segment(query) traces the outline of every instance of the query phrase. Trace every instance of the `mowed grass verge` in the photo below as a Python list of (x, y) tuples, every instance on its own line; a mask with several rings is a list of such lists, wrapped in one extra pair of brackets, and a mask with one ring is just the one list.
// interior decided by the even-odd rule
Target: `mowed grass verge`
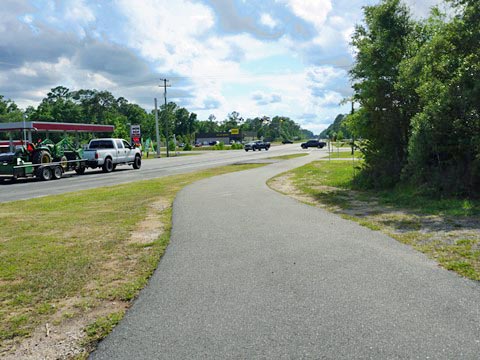
[(145, 285), (156, 267), (169, 241), (171, 221), (171, 205), (178, 191), (190, 183), (208, 177), (263, 166), (258, 164), (228, 166), (186, 174), (60, 195), (0, 204), (0, 305), (0, 355), (24, 338), (45, 327), (48, 336), (48, 326), (60, 326), (65, 322), (84, 317), (89, 319), (86, 329), (87, 337), (83, 339), (83, 345), (87, 350), (92, 343), (106, 335), (121, 318), (129, 303)]
[(383, 192), (360, 191), (352, 186), (355, 172), (351, 161), (317, 161), (271, 179), (268, 184), (276, 190), (315, 206), (319, 206), (376, 231), (380, 231), (424, 253), (444, 267), (474, 280), (480, 280), (480, 201), (473, 199), (443, 198), (433, 198), (421, 193), (415, 188), (400, 188)]
[(305, 153), (297, 153), (295, 154), (291, 154), (278, 156), (270, 157), (267, 159), (278, 160), (288, 160), (300, 157), (306, 156), (309, 154)]

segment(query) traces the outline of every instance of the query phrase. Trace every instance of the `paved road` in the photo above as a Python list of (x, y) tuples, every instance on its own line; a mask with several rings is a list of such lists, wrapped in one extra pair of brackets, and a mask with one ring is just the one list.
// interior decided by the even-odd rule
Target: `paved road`
[(299, 158), (240, 173), (229, 174), (201, 181), (182, 190), (174, 203), (173, 228), (171, 243), (151, 280), (124, 319), (93, 355), (92, 359), (358, 359), (478, 359), (480, 355), (480, 288), (478, 283), (466, 280), (440, 268), (422, 255), (388, 237), (319, 209), (302, 204), (268, 189), (264, 182), (273, 175), (311, 160), (314, 155), (307, 158)]
[[(105, 175), (101, 170), (87, 170), (85, 175), (79, 176), (74, 173), (66, 174), (61, 181), (38, 181), (34, 179), (19, 180), (15, 183), (0, 180), (0, 202), (20, 200), (68, 192), (90, 189), (117, 184), (150, 179), (176, 174), (185, 173), (208, 168), (222, 166), (238, 162), (262, 159), (270, 157), (299, 152), (309, 152), (300, 148), (299, 144), (272, 146), (269, 151), (254, 152), (236, 151), (220, 151), (200, 152), (200, 155), (175, 157), (145, 160), (140, 171), (134, 171), (128, 166), (121, 166), (114, 172)], [(319, 150), (315, 149), (310, 151), (325, 153), (326, 149)]]

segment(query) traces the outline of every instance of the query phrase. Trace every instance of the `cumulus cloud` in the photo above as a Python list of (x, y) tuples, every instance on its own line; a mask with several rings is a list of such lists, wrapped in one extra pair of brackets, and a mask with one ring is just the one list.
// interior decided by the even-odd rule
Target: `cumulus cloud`
[(299, 17), (312, 24), (318, 29), (316, 30), (321, 29), (325, 22), (329, 13), (332, 9), (332, 5), (331, 0), (318, 0), (314, 1), (308, 0), (285, 0), (286, 5)]
[(274, 28), (277, 24), (277, 22), (273, 19), (271, 15), (266, 13), (263, 13), (261, 16), (260, 20), (261, 24), (262, 24), (271, 28)]
[(199, 114), (199, 119), (206, 119), (213, 111), (220, 120), (236, 108), (244, 117), (286, 115), (314, 130), (344, 110), (337, 102), (349, 92), (347, 69), (352, 59), (345, 51), (354, 24), (358, 20), (351, 14), (361, 14), (360, 7), (367, 0), (315, 0), (274, 0), (261, 2), (230, 0), (144, 0), (135, 2), (134, 7), (129, 0), (113, 0), (109, 2), (96, 2), (92, 0), (39, 1), (17, 0), (3, 0), (0, 10), (0, 93), (17, 101), (21, 106), (42, 99), (51, 87), (64, 85), (72, 89), (93, 88), (109, 90), (116, 96), (122, 96), (147, 108), (153, 108), (153, 97), (163, 97), (158, 78), (165, 77), (171, 80), (167, 98)]
[(282, 101), (282, 97), (280, 95), (276, 94), (266, 94), (262, 92), (256, 92), (252, 95), (252, 99), (256, 102), (257, 105), (264, 105), (278, 103)]
[(221, 103), (222, 102), (218, 99), (211, 97), (207, 97), (203, 102), (204, 106), (204, 109), (207, 110), (217, 109), (220, 107)]
[(88, 23), (93, 22), (96, 18), (91, 8), (85, 4), (85, 0), (75, 0), (73, 1), (67, 1), (65, 15), (65, 17), (68, 21), (72, 21), (78, 23)]

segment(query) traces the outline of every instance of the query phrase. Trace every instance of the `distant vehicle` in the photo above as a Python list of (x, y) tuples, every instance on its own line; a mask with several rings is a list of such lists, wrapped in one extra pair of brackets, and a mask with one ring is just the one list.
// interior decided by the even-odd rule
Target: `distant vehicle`
[(134, 169), (140, 169), (141, 165), (141, 152), (140, 150), (123, 139), (104, 138), (102, 139), (94, 139), (90, 141), (87, 149), (83, 151), (84, 158), (86, 159), (86, 166), (92, 168), (101, 167), (104, 172), (108, 173), (114, 170), (117, 165), (132, 165)]
[(270, 147), (270, 143), (259, 140), (255, 141), (249, 142), (244, 146), (245, 151), (247, 152), (250, 150), (254, 151), (257, 150), (261, 151), (261, 149), (266, 149), (264, 150), (268, 151)]
[(213, 141), (209, 142), (210, 147), (211, 146), (214, 146), (219, 144), (219, 141)]
[(288, 139), (284, 139), (282, 142), (282, 144), (293, 144), (293, 141)]
[(306, 149), (310, 147), (322, 148), (327, 145), (326, 144), (326, 143), (321, 141), (312, 139), (313, 140), (309, 140), (306, 142), (301, 144), (301, 147), (304, 149)]

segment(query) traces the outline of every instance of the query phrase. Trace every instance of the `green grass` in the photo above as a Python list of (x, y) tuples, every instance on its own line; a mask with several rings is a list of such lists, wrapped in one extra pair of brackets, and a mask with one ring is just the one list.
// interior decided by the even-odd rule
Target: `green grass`
[[(352, 158), (352, 156), (351, 151), (337, 151), (337, 149), (335, 148), (329, 153), (328, 157), (333, 158)], [(354, 157), (357, 159), (362, 158), (363, 156), (361, 152), (359, 151), (354, 151)]]
[(118, 311), (120, 312), (115, 312), (103, 317), (98, 318), (95, 322), (87, 326), (85, 330), (87, 337), (83, 342), (84, 346), (89, 346), (97, 342), (107, 336), (118, 323), (120, 322), (124, 315), (124, 311)]
[(348, 219), (374, 230), (383, 232), (402, 242), (413, 246), (437, 261), (445, 268), (456, 272), (471, 279), (480, 280), (480, 200), (464, 198), (435, 198), (412, 187), (400, 187), (383, 192), (365, 191), (355, 187), (354, 176), (358, 171), (353, 168), (351, 161), (317, 161), (293, 170), (287, 173), (296, 189), (313, 199), (314, 204), (320, 204)]
[(203, 151), (222, 150), (230, 150), (234, 151), (239, 150), (243, 150), (243, 148), (232, 148), (232, 146), (230, 145), (224, 145), (222, 149), (221, 147), (217, 145), (215, 146), (208, 146), (194, 147), (193, 146), (192, 151)]
[[(260, 166), (256, 164), (228, 166), (204, 171), (127, 184), (29, 200), (0, 204), (0, 226), (2, 233), (0, 240), (0, 257), (2, 264), (0, 268), (0, 349), (7, 340), (30, 335), (35, 327), (44, 322), (52, 322), (53, 318), (67, 319), (89, 311), (103, 301), (128, 301), (134, 298), (143, 287), (154, 270), (169, 241), (171, 218), (171, 204), (177, 192), (186, 185), (203, 178)], [(142, 220), (151, 214), (163, 224), (163, 234), (151, 242), (144, 244), (131, 242), (130, 237)], [(65, 305), (68, 299), (76, 299), (73, 306)], [(166, 206), (159, 208), (151, 205), (160, 202)]]
[(269, 157), (268, 159), (288, 160), (291, 159), (299, 157), (307, 156), (309, 154), (303, 153), (298, 153), (296, 154), (283, 155), (281, 156)]

